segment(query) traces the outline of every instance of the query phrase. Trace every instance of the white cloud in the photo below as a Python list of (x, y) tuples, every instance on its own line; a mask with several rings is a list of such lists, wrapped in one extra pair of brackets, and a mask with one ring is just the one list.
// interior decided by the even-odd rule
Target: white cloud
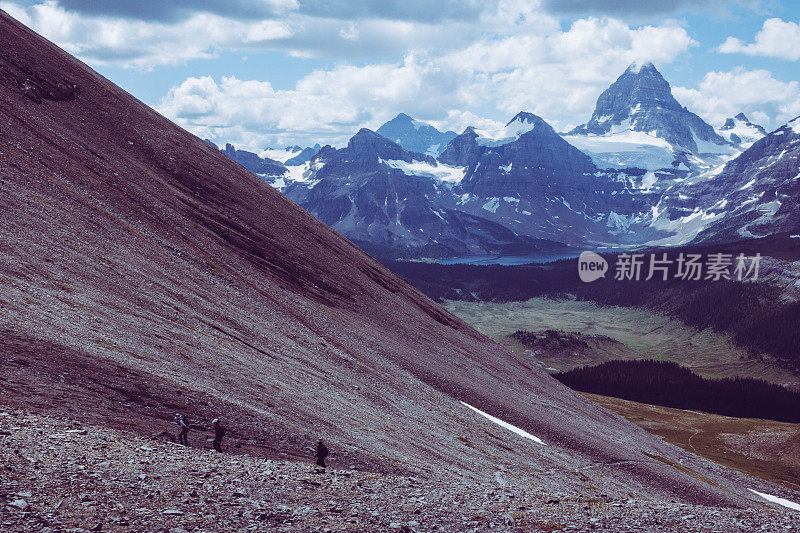
[(774, 128), (800, 115), (800, 84), (796, 81), (784, 82), (777, 79), (767, 70), (750, 70), (739, 67), (727, 72), (713, 71), (706, 74), (696, 89), (692, 88), (674, 87), (673, 92), (678, 100), (712, 124), (721, 125), (727, 117), (731, 117), (740, 112), (744, 112), (751, 120), (761, 122), (767, 129)]
[[(343, 142), (361, 126), (375, 128), (401, 111), (459, 132), (470, 122), (487, 127), (503, 122), (522, 109), (537, 113), (561, 130), (587, 120), (597, 97), (634, 59), (643, 58), (666, 65), (695, 44), (683, 26), (671, 20), (656, 26), (632, 27), (616, 19), (592, 17), (575, 21), (565, 32), (557, 19), (542, 12), (537, 3), (526, 0), (500, 0), (465, 4), (446, 0), (431, 21), (390, 15), (406, 7), (370, 3), (369, 18), (358, 18), (353, 14), (313, 16), (299, 8), (272, 19), (223, 18), (219, 10), (174, 10), (163, 13), (148, 3), (144, 12), (150, 19), (67, 11), (52, 1), (23, 8), (12, 6), (14, 16), (90, 64), (109, 64), (147, 69), (214, 56), (224, 50), (280, 50), (296, 56), (329, 56), (346, 60), (329, 69), (310, 72), (288, 90), (275, 90), (268, 81), (201, 77), (190, 77), (169, 90), (158, 109), (194, 133), (218, 141), (232, 140), (249, 148), (262, 148), (265, 143)], [(354, 66), (350, 63), (362, 57), (383, 57), (379, 63)], [(204, 5), (214, 7), (220, 3), (208, 0)], [(133, 9), (122, 3), (113, 9)]]
[(736, 37), (728, 37), (718, 50), (723, 53), (742, 53), (747, 55), (772, 57), (794, 61), (800, 59), (800, 23), (790, 21), (786, 22), (778, 18), (772, 18), (765, 21), (762, 28), (756, 35), (754, 43), (746, 44)]
[[(533, 27), (542, 17), (524, 17), (532, 8), (519, 9), (519, 0), (470, 1), (452, 0), (419, 0), (415, 2), (388, 2), (380, 0), (350, 1), (338, 4), (325, 0), (300, 4), (292, 0), (229, 2), (206, 0), (196, 3), (186, 0), (174, 3), (161, 0), (124, 1), (99, 3), (86, 0), (73, 0), (67, 3), (72, 9), (64, 8), (64, 1), (48, 0), (28, 5), (0, 0), (0, 7), (28, 26), (90, 64), (148, 69), (162, 65), (181, 64), (193, 59), (214, 57), (222, 50), (258, 49), (285, 52), (293, 56), (332, 58), (352, 60), (363, 57), (402, 56), (410, 49), (453, 50), (479, 39), (484, 32), (505, 33)], [(507, 12), (515, 12), (517, 19), (509, 19)]]
[[(662, 26), (632, 28), (616, 20), (592, 18), (577, 21), (565, 32), (550, 18), (513, 14), (512, 4), (504, 4), (504, 9), (483, 20), (490, 26), (509, 28), (508, 19), (526, 30), (518, 34), (484, 37), (460, 49), (433, 54), (423, 49), (407, 53), (402, 61), (361, 66), (341, 65), (326, 71), (314, 71), (298, 81), (292, 90), (273, 91), (269, 83), (225, 78), (219, 80), (190, 78), (171, 90), (159, 107), (159, 111), (200, 135), (220, 141), (234, 139), (251, 148), (263, 147), (264, 143), (280, 144), (282, 139), (297, 138), (299, 143), (322, 142), (341, 144), (361, 126), (375, 128), (401, 111), (461, 133), (467, 125), (495, 127), (523, 109), (537, 113), (561, 130), (585, 120), (591, 113), (597, 96), (634, 60), (642, 57), (661, 63), (668, 63), (694, 44), (685, 29), (670, 21)], [(203, 109), (198, 101), (198, 87), (203, 89)]]
[(432, 125), (443, 131), (450, 130), (461, 133), (469, 126), (473, 126), (478, 129), (491, 131), (501, 129), (506, 123), (479, 116), (469, 111), (450, 110), (444, 120), (438, 121), (429, 121)]
[(587, 18), (576, 21), (567, 31), (556, 30), (534, 35), (526, 34), (479, 41), (462, 50), (445, 55), (437, 61), (440, 66), (464, 74), (460, 89), (466, 94), (462, 100), (466, 106), (476, 108), (492, 100), (496, 109), (508, 116), (524, 109), (539, 114), (559, 130), (584, 120), (590, 115), (598, 95), (636, 59), (645, 58), (660, 64), (667, 64), (695, 44), (685, 29), (672, 22), (659, 27), (647, 26), (634, 29), (614, 19)]
[(189, 78), (171, 90), (156, 109), (199, 136), (219, 141), (230, 141), (243, 147), (254, 149), (270, 144), (278, 146), (291, 142), (310, 143), (322, 141), (341, 144), (363, 124), (370, 123), (375, 115), (383, 113), (385, 104), (390, 102), (402, 108), (412, 105), (422, 92), (422, 81), (429, 66), (418, 62), (413, 55), (408, 55), (402, 64), (382, 64), (359, 67), (345, 65), (329, 71), (314, 71), (300, 80), (293, 90), (274, 90), (269, 82), (223, 77), (218, 82), (210, 77)]
[(157, 66), (178, 64), (193, 59), (214, 57), (216, 48), (239, 49), (251, 47), (265, 41), (284, 39), (291, 37), (292, 31), (286, 23), (278, 20), (262, 20), (254, 22), (244, 22), (222, 18), (216, 15), (201, 13), (175, 23), (162, 23), (123, 18), (89, 17), (66, 11), (52, 1), (24, 8), (0, 1), (0, 8), (69, 52), (90, 64), (99, 65), (113, 65), (143, 69), (150, 69)]
[(543, 4), (546, 9), (555, 13), (578, 15), (584, 15), (588, 13), (611, 15), (616, 17), (633, 18), (647, 17), (652, 18), (681, 11), (713, 11), (718, 13), (727, 14), (727, 9), (730, 5), (749, 7), (753, 9), (758, 8), (764, 0), (661, 0), (653, 1), (631, 0), (543, 0)]

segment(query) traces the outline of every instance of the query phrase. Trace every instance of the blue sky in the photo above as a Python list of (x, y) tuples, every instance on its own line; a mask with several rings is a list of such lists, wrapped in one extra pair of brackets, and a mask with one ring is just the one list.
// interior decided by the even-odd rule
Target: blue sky
[(741, 110), (770, 129), (800, 114), (800, 1), (702, 0), (407, 0), (403, 2), (372, 0), (228, 0), (117, 1), (71, 0), (20, 1), (0, 0), (0, 7), (75, 55), (135, 96), (198, 135), (252, 149), (291, 144), (344, 143), (360, 126), (374, 128), (400, 111), (458, 132), (468, 125), (488, 127), (507, 120), (522, 108), (539, 114), (561, 131), (588, 120), (598, 94), (636, 58), (652, 60), (671, 84), (678, 100), (716, 126)]

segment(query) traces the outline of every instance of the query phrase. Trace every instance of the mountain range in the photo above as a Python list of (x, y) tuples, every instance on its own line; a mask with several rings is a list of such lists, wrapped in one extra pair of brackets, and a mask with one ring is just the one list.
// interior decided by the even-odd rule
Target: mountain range
[(231, 156), (325, 222), (364, 247), (382, 255), (432, 257), (536, 251), (565, 245), (575, 247), (671, 245), (700, 241), (721, 241), (797, 230), (790, 212), (797, 198), (794, 181), (799, 171), (792, 123), (769, 134), (740, 112), (717, 130), (675, 100), (669, 84), (651, 62), (634, 62), (599, 98), (588, 122), (560, 135), (540, 116), (520, 111), (503, 127), (493, 131), (469, 127), (462, 133), (444, 132), (402, 113), (373, 132), (362, 128), (343, 149), (322, 148), (306, 163), (280, 171), (281, 162), (265, 158), (262, 166), (247, 153), (233, 152)]

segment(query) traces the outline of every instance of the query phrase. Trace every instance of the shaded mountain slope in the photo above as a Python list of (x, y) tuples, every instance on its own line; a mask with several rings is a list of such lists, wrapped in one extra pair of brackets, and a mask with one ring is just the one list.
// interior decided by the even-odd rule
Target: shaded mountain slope
[(396, 117), (380, 126), (375, 132), (398, 144), (406, 150), (437, 157), (445, 148), (450, 141), (458, 135), (452, 131), (442, 132), (427, 123), (416, 120), (404, 113), (400, 113)]
[(696, 241), (733, 241), (741, 238), (762, 237), (775, 234), (800, 232), (800, 221), (798, 214), (800, 195), (800, 116), (753, 143), (753, 144), (737, 158), (729, 162), (720, 172), (685, 188), (695, 200), (695, 209), (704, 212), (712, 221), (697, 237)]
[(313, 158), (307, 179), (289, 184), (285, 190), (285, 195), (313, 214), (323, 222), (377, 257), (386, 252), (392, 257), (406, 255), (420, 257), (452, 256), (476, 254), (524, 253), (561, 246), (556, 243), (517, 235), (509, 229), (495, 222), (443, 206), (438, 198), (446, 188), (437, 178), (426, 173), (415, 174), (407, 167), (422, 167), (436, 171), (442, 169), (432, 157), (407, 151), (396, 143), (368, 129), (362, 129), (341, 149), (326, 148)]
[(696, 115), (684, 107), (673, 97), (670, 85), (651, 62), (635, 62), (607, 89), (598, 98), (595, 110), (589, 122), (574, 129), (570, 134), (593, 135), (605, 135), (617, 129), (628, 129), (641, 132), (653, 132), (674, 146), (695, 153), (718, 149), (708, 147), (725, 145), (726, 141), (709, 125)]
[(284, 165), (278, 161), (273, 160), (269, 158), (263, 158), (254, 153), (243, 150), (237, 150), (232, 144), (227, 143), (223, 151), (223, 153), (253, 173), (264, 177), (271, 178), (280, 177), (287, 173)]
[(470, 128), (451, 142), (439, 158), (443, 163), (465, 165), (464, 177), (454, 189), (454, 208), (500, 223), (519, 234), (539, 238), (549, 238), (571, 244), (614, 241), (618, 239), (616, 219), (624, 219), (629, 224), (648, 210), (647, 200), (652, 200), (646, 191), (638, 194), (632, 177), (620, 172), (598, 169), (589, 157), (563, 139), (539, 116), (521, 111), (499, 131), (485, 132)]
[[(207, 143), (182, 130), (63, 52), (0, 12), (0, 213), (0, 297), (3, 358), (10, 360), (23, 344), (40, 359), (42, 395), (63, 379), (75, 385), (62, 388), (86, 418), (94, 416), (90, 406), (79, 404), (93, 369), (69, 363), (75, 359), (119, 366), (174, 393), (189, 390), (208, 405), (205, 417), (222, 405), (248, 413), (253, 425), (270, 425), (300, 440), (323, 434), (335, 449), (370, 459), (376, 467), (424, 472), (443, 469), (476, 479), (489, 479), (499, 468), (553, 490), (578, 492), (588, 483), (614, 494), (636, 491), (642, 495), (721, 505), (751, 505), (746, 488), (759, 483), (700, 460), (658, 440), (567, 389), (467, 326)], [(142, 432), (171, 416), (177, 401), (143, 414), (120, 402), (113, 411), (117, 420), (131, 418)], [(519, 426), (545, 440), (544, 446), (512, 434), (458, 403), (460, 399)], [(56, 404), (44, 402), (40, 410), (57, 409)], [(257, 433), (256, 428), (242, 427), (236, 431)], [(94, 384), (94, 395), (108, 395)]]

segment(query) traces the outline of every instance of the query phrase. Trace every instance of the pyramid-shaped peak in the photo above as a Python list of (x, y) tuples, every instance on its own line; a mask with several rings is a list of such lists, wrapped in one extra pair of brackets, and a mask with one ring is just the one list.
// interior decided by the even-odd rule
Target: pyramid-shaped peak
[(355, 135), (355, 136), (362, 137), (368, 137), (366, 138), (377, 136), (379, 135), (371, 129), (362, 127), (358, 131)]
[(644, 72), (658, 72), (654, 64), (650, 60), (637, 59), (629, 65), (626, 71), (631, 73), (638, 74)]
[(627, 116), (630, 110), (651, 107), (658, 107), (679, 110), (683, 107), (673, 98), (670, 85), (651, 62), (643, 63), (634, 63), (607, 89), (598, 98), (595, 116), (610, 116), (621, 112)]
[(356, 154), (367, 155), (370, 159), (377, 155), (385, 159), (398, 159), (409, 160), (412, 153), (405, 150), (397, 143), (367, 128), (361, 128), (349, 141), (346, 149)]
[(378, 146), (394, 145), (395, 143), (372, 130), (365, 128), (361, 128), (356, 134), (351, 137), (348, 143), (348, 148), (360, 147), (358, 148), (370, 147), (375, 150)]
[(728, 143), (707, 123), (681, 105), (672, 94), (670, 84), (650, 61), (636, 61), (630, 65), (626, 71), (599, 96), (592, 117), (587, 123), (572, 130), (569, 134), (592, 135), (604, 135), (614, 131), (627, 130), (647, 132), (662, 138), (674, 146), (695, 153), (699, 150), (696, 138), (720, 146)]
[(534, 123), (546, 122), (540, 117), (530, 112), (520, 111), (505, 125), (508, 126), (516, 122), (525, 123), (536, 124)]

